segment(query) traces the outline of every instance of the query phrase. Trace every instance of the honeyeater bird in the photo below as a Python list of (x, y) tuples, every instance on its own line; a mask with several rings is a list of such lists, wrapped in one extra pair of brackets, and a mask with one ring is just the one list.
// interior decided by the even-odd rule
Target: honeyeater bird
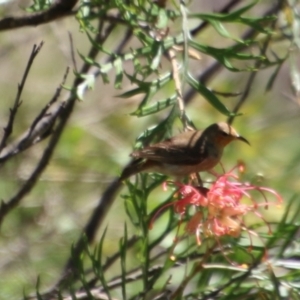
[(224, 147), (234, 140), (239, 140), (249, 144), (246, 139), (238, 134), (235, 129), (225, 122), (220, 122), (211, 125), (202, 131), (197, 130), (184, 132), (164, 141), (148, 146), (140, 150), (135, 151), (129, 155), (135, 159), (126, 167), (121, 175), (120, 180), (126, 179), (135, 174), (142, 172), (156, 172), (177, 177), (187, 176), (191, 174), (210, 170), (218, 164), (223, 154)]

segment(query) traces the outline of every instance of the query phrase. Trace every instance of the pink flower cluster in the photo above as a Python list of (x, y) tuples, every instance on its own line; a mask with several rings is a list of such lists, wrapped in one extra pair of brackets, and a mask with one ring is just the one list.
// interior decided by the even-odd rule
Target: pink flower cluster
[[(177, 196), (177, 200), (168, 204), (161, 209), (173, 205), (176, 213), (183, 217), (189, 207), (191, 206), (195, 207), (195, 213), (187, 223), (186, 227), (186, 231), (191, 234), (195, 234), (198, 244), (201, 244), (201, 236), (213, 236), (217, 238), (226, 235), (236, 237), (240, 236), (241, 230), (245, 228), (243, 220), (243, 216), (250, 212), (255, 214), (264, 220), (258, 210), (260, 206), (268, 207), (270, 204), (265, 196), (265, 192), (270, 193), (278, 200), (271, 204), (280, 204), (282, 200), (281, 196), (275, 191), (269, 188), (252, 185), (248, 183), (239, 182), (239, 177), (233, 173), (235, 169), (218, 177), (216, 181), (212, 183), (210, 189), (188, 185), (177, 182), (168, 182), (178, 187)], [(256, 191), (262, 194), (265, 201), (257, 203), (249, 192)]]

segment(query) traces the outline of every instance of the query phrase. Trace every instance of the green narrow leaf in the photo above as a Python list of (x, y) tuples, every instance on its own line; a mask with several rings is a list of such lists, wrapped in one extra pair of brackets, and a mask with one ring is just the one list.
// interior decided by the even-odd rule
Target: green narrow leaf
[(272, 30), (268, 28), (264, 25), (263, 26), (259, 23), (264, 23), (268, 21), (272, 21), (276, 20), (276, 17), (270, 16), (262, 18), (248, 18), (242, 17), (240, 18), (240, 22), (253, 28), (259, 32), (267, 34), (271, 34), (272, 32)]
[(163, 29), (167, 27), (169, 19), (168, 16), (168, 11), (165, 9), (159, 9), (156, 25), (156, 28), (161, 29)]
[(142, 109), (157, 92), (160, 89), (165, 85), (171, 80), (172, 76), (171, 72), (169, 72), (151, 82), (142, 81), (126, 73), (125, 74), (132, 82), (137, 84), (140, 87), (137, 89), (135, 89), (121, 95), (122, 96), (131, 96), (131, 95), (144, 92), (146, 94), (145, 95), (136, 111), (130, 114), (133, 115), (139, 115)]
[(174, 122), (178, 115), (177, 112), (177, 108), (173, 107), (171, 112), (168, 117), (157, 125), (149, 128), (142, 133), (137, 139), (136, 141), (135, 148), (141, 148), (141, 147), (149, 144), (152, 142), (156, 142), (160, 141), (167, 136), (169, 136), (172, 131), (172, 126)]
[(245, 43), (244, 41), (238, 38), (232, 36), (223, 25), (221, 22), (217, 21), (210, 21), (210, 23), (220, 35), (226, 38), (229, 38), (243, 44)]
[[(110, 52), (110, 51), (105, 49), (102, 44), (95, 42), (95, 41), (91, 36), (87, 30), (86, 33), (88, 37), (89, 40), (93, 46), (94, 47), (99, 51), (104, 53), (108, 55), (109, 56), (114, 56), (114, 53)], [(99, 34), (98, 32), (97, 34)]]
[[(234, 72), (241, 71), (244, 69), (240, 69), (233, 67), (229, 59), (246, 60), (265, 60), (265, 57), (260, 55), (255, 55), (239, 52), (237, 51), (238, 47), (237, 46), (225, 48), (224, 49), (220, 48), (216, 48), (201, 44), (193, 41), (189, 41), (189, 45), (195, 49), (201, 52), (213, 57), (226, 67), (228, 69)], [(247, 70), (249, 70), (253, 71), (255, 69), (253, 68), (248, 67)]]
[(128, 239), (127, 226), (125, 222), (124, 227), (124, 234), (120, 241), (120, 254), (121, 272), (121, 276), (122, 280), (121, 281), (122, 295), (122, 299), (126, 300), (127, 299), (126, 294), (126, 258), (128, 242)]
[(161, 59), (161, 58), (163, 51), (161, 43), (156, 43), (157, 45), (155, 46), (156, 50), (155, 53), (156, 53), (153, 59), (152, 58), (152, 62), (150, 66), (151, 70), (157, 70), (157, 69), (159, 66)]
[(290, 71), (291, 85), (295, 94), (298, 95), (300, 91), (300, 72), (299, 65), (297, 62), (297, 60), (295, 54), (291, 54), (293, 55), (290, 55)]
[(229, 52), (228, 51), (228, 48), (223, 51), (220, 49), (219, 48), (217, 52), (216, 50), (215, 52), (216, 48), (212, 49), (209, 48), (212, 48), (205, 45), (202, 45), (198, 43), (191, 41), (189, 41), (189, 45), (195, 49), (199, 51), (208, 55), (212, 56), (222, 64), (228, 69), (234, 72), (239, 71), (241, 71), (238, 69), (233, 67), (227, 57), (229, 55), (226, 55), (225, 51)]
[(205, 20), (209, 22), (212, 20), (217, 20), (223, 22), (234, 22), (239, 19), (242, 14), (250, 9), (255, 6), (258, 2), (258, 0), (257, 0), (233, 12), (224, 14), (217, 13), (213, 14), (190, 14), (189, 17), (192, 18), (199, 18)]
[[(126, 195), (122, 195), (122, 197), (125, 201), (124, 202), (126, 212), (130, 219), (133, 225), (137, 227), (139, 226), (139, 223), (136, 209), (133, 202), (132, 196)], [(129, 192), (130, 191), (130, 187), (129, 186), (133, 184), (128, 180), (126, 180), (126, 184), (128, 188)]]
[(144, 192), (139, 188), (140, 184), (140, 176), (136, 176), (136, 180), (135, 183), (132, 183), (128, 180), (125, 181), (127, 188), (129, 192), (129, 195), (123, 197), (125, 200), (125, 207), (127, 212), (130, 217), (130, 219), (135, 226), (140, 227), (141, 222), (140, 217), (141, 219), (141, 213), (140, 209), (139, 204), (143, 199), (143, 194)]
[(156, 113), (176, 103), (177, 96), (175, 93), (174, 95), (166, 99), (159, 101), (156, 102), (150, 105), (144, 106), (140, 108), (139, 108), (134, 112), (130, 115), (134, 115), (138, 117), (141, 117)]
[(278, 279), (272, 269), (273, 268), (270, 268), (268, 269), (270, 278), (271, 279), (270, 282), (273, 283), (273, 291), (274, 295), (278, 296), (281, 295), (279, 288), (281, 285), (280, 279), (279, 281)]
[(265, 91), (267, 92), (271, 90), (279, 72), (282, 66), (283, 62), (281, 63), (277, 66), (275, 70), (270, 77), (266, 85)]
[(114, 66), (116, 71), (116, 76), (114, 85), (116, 89), (120, 89), (121, 88), (121, 84), (123, 79), (123, 72), (122, 61), (120, 57), (116, 59), (115, 59), (113, 63)]
[(85, 269), (79, 270), (80, 274), (79, 278), (81, 282), (85, 292), (86, 292), (87, 299), (92, 299), (90, 300), (94, 299), (93, 295), (91, 293), (90, 288), (87, 282), (86, 278), (86, 274), (84, 270)]
[(40, 276), (37, 277), (36, 288), (36, 298), (39, 300), (43, 300), (41, 294), (39, 293), (40, 285)]
[(136, 89), (131, 90), (119, 95), (117, 95), (117, 97), (124, 98), (129, 98), (136, 95), (144, 93), (148, 92), (147, 91), (147, 89), (139, 87), (138, 88), (134, 88)]
[(154, 87), (151, 87), (147, 92), (144, 98), (143, 98), (136, 111), (132, 113), (129, 114), (131, 115), (136, 115), (148, 102), (154, 95), (157, 91), (158, 90)]
[(102, 264), (102, 253), (104, 242), (108, 227), (106, 226), (101, 236), (97, 251), (97, 258), (100, 264), (101, 266)]
[(141, 30), (137, 29), (139, 30), (135, 30), (135, 34), (139, 39), (142, 42), (146, 45), (151, 47), (152, 48), (153, 43), (156, 43), (156, 40), (153, 38), (148, 34), (147, 34)]
[(126, 77), (133, 83), (137, 84), (140, 87), (146, 87), (148, 88), (152, 86), (155, 87), (160, 88), (162, 87), (172, 79), (172, 73), (170, 72), (168, 72), (160, 76), (156, 79), (150, 82), (140, 80), (133, 76), (125, 72)]
[(134, 57), (133, 60), (133, 62), (135, 73), (139, 73), (142, 69), (142, 66), (140, 60), (136, 57)]
[[(160, 58), (162, 54), (162, 52), (173, 46), (173, 45), (182, 41), (182, 37), (180, 36), (171, 39), (171, 38), (164, 40), (163, 44), (157, 42), (153, 43), (153, 39), (149, 39), (151, 40), (150, 46), (143, 47), (135, 50), (131, 52), (118, 57), (113, 61), (106, 64), (100, 64), (92, 59), (83, 55), (79, 51), (78, 53), (81, 58), (84, 62), (97, 67), (98, 68), (103, 79), (104, 83), (109, 83), (109, 80), (107, 74), (115, 65), (116, 60), (116, 67), (121, 68), (120, 60), (123, 61), (134, 60), (135, 64), (139, 63), (136, 57), (143, 57), (149, 54), (153, 53), (153, 45), (156, 45), (157, 49), (155, 58), (152, 60), (151, 67), (155, 70), (158, 66), (160, 62)], [(123, 71), (122, 73), (120, 68), (117, 72), (118, 75), (116, 79), (117, 86), (121, 81), (123, 75)], [(115, 55), (105, 50), (100, 46), (98, 45), (99, 50), (109, 55)], [(94, 40), (90, 37), (91, 41)]]
[(104, 84), (109, 84), (110, 80), (109, 82), (109, 78), (107, 74), (106, 73), (102, 73), (100, 74), (102, 79), (102, 80)]
[(92, 59), (83, 55), (79, 52), (77, 52), (78, 54), (85, 63), (96, 66), (96, 67), (101, 68), (99, 64)]
[(83, 101), (83, 97), (86, 90), (88, 89), (92, 89), (94, 88), (95, 80), (95, 75), (93, 74), (89, 74), (85, 75), (81, 75), (79, 76), (85, 80), (80, 84), (78, 86), (76, 90), (76, 94), (79, 100)]
[(58, 290), (57, 294), (58, 298), (58, 300), (63, 300), (64, 298), (62, 294), (61, 290)]
[(233, 115), (226, 107), (218, 98), (217, 96), (216, 96), (208, 89), (198, 81), (189, 74), (188, 73), (186, 78), (188, 83), (204, 97), (210, 104), (220, 112), (225, 115), (227, 116), (231, 116)]
[(143, 89), (148, 90), (150, 88), (151, 84), (151, 82), (143, 81), (145, 80), (140, 80), (135, 76), (133, 76), (129, 74), (125, 71), (124, 73), (127, 78), (129, 79), (131, 83), (137, 84), (140, 88), (145, 88)]
[(103, 65), (98, 64), (100, 70), (99, 70), (101, 74), (107, 74), (113, 67), (113, 62), (108, 63)]
[(104, 241), (106, 236), (107, 230), (107, 226), (106, 226), (102, 235), (100, 239), (100, 241), (95, 251), (94, 257), (98, 263), (97, 265), (93, 263), (93, 265), (94, 271), (101, 283), (105, 292), (108, 296), (110, 299), (110, 292), (105, 276), (104, 271), (102, 267), (103, 266), (102, 259)]

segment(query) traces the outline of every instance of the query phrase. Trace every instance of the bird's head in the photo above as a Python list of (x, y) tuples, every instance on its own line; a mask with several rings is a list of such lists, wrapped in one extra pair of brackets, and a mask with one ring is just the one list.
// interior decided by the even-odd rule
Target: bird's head
[(228, 124), (224, 122), (221, 122), (213, 124), (206, 129), (209, 133), (209, 134), (216, 143), (222, 147), (224, 147), (232, 141), (235, 140), (239, 140), (244, 142), (250, 145), (250, 143), (244, 137), (240, 136), (234, 128)]

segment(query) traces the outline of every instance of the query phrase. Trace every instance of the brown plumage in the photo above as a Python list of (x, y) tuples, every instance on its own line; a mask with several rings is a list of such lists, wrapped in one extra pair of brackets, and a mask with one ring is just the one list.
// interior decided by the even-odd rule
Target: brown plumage
[(213, 168), (221, 159), (224, 147), (232, 141), (237, 139), (250, 144), (246, 139), (240, 136), (233, 127), (224, 122), (220, 122), (211, 125), (202, 131), (190, 131), (184, 132), (162, 142), (148, 146), (140, 150), (135, 151), (129, 155), (136, 159), (125, 168), (120, 178), (122, 180), (126, 179), (131, 176), (140, 172), (146, 171), (151, 172), (155, 172), (178, 177), (209, 170)]

